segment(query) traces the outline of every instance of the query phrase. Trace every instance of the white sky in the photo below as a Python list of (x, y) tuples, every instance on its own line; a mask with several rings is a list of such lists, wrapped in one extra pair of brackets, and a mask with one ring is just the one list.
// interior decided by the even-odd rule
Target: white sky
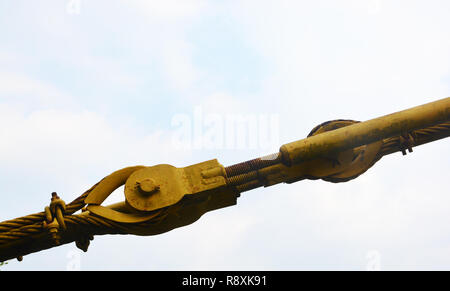
[[(328, 120), (340, 118), (365, 120), (450, 96), (450, 17), (450, 3), (446, 1), (190, 1), (84, 1), (0, 1), (0, 221), (40, 211), (49, 203), (50, 193), (56, 191), (68, 203), (109, 173), (127, 166), (166, 163), (181, 167), (215, 158), (225, 166), (277, 151), (279, 145), (305, 137), (314, 126)], [(0, 270), (66, 270), (75, 264), (82, 270), (241, 270), (366, 269), (374, 263), (373, 253), (381, 269), (450, 269), (449, 184), (449, 140), (443, 140), (415, 148), (405, 158), (399, 153), (384, 158), (362, 176), (348, 183), (334, 184), (321, 181), (305, 181), (245, 192), (236, 206), (209, 213), (192, 225), (153, 237), (119, 236), (97, 236), (85, 254), (71, 244), (26, 256), (22, 262), (12, 261)], [(276, 146), (236, 149), (230, 147), (178, 149), (171, 140), (178, 129), (172, 121), (178, 115), (195, 118), (196, 108), (201, 108), (204, 118), (225, 119), (228, 115), (277, 116)], [(122, 201), (123, 195), (118, 191), (109, 201)], [(207, 133), (209, 125), (201, 124)]]

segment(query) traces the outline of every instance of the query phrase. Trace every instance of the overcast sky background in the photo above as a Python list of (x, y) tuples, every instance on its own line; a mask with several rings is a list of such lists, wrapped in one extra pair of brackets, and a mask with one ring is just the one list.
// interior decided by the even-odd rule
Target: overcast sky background
[[(41, 211), (48, 205), (51, 192), (57, 191), (66, 202), (73, 200), (109, 173), (127, 166), (166, 164), (182, 167), (214, 158), (225, 166), (277, 151), (281, 144), (303, 138), (319, 123), (338, 118), (366, 120), (450, 96), (450, 1), (205, 1), (201, 0), (139, 1), (84, 1), (14, 1), (0, 0), (0, 221)], [(358, 179), (346, 183), (334, 184), (321, 181), (304, 181), (245, 192), (238, 200), (238, 205), (208, 213), (194, 224), (157, 236), (96, 236), (86, 254), (77, 249), (73, 243), (26, 256), (22, 262), (12, 260), (0, 270), (64, 270), (68, 269), (97, 270), (365, 270), (376, 266), (383, 270), (433, 270), (450, 269), (450, 186), (449, 139), (415, 148), (407, 157), (398, 153), (385, 157)], [(259, 121), (258, 127), (269, 130), (276, 143), (266, 146), (176, 148), (172, 138), (178, 131), (176, 116), (193, 117), (199, 109), (206, 116), (224, 119), (230, 115), (276, 117), (273, 129)], [(107, 202), (121, 201), (124, 196), (117, 191)], [(200, 126), (208, 132), (206, 123)]]

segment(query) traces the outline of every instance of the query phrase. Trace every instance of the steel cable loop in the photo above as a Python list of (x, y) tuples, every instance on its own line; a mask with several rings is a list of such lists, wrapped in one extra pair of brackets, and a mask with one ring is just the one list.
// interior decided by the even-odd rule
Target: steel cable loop
[(30, 225), (26, 225), (8, 232), (2, 233), (0, 235), (0, 244), (5, 244), (10, 242), (14, 240), (21, 239), (36, 234), (41, 233), (43, 229), (43, 225), (41, 224), (32, 224)]
[[(20, 227), (37, 223), (41, 223), (45, 220), (46, 216), (45, 211), (41, 212), (5, 221), (0, 223), (0, 233), (7, 232)], [(85, 205), (84, 200), (89, 194), (98, 184), (98, 182), (88, 190), (81, 195), (66, 206), (65, 214), (68, 215), (72, 214), (83, 208)]]
[(17, 218), (12, 220), (10, 220), (0, 223), (0, 234), (4, 232), (11, 231), (12, 229), (19, 228), (25, 225), (33, 224), (35, 223), (42, 222), (45, 216), (44, 212), (40, 213), (39, 213)]
[(64, 216), (64, 221), (67, 229), (58, 231), (55, 233), (51, 233), (51, 229), (45, 219), (37, 223), (26, 225), (11, 230), (7, 232), (0, 233), (0, 245), (4, 245), (22, 239), (29, 238), (47, 231), (52, 234), (54, 239), (56, 239), (55, 244), (59, 245), (60, 237), (68, 233), (80, 233), (79, 238), (75, 241), (78, 247), (87, 252), (88, 241), (86, 239), (92, 240), (94, 235), (113, 234), (128, 234), (132, 231), (136, 231), (140, 228), (145, 228), (157, 223), (163, 219), (168, 215), (167, 209), (161, 209), (158, 215), (148, 221), (134, 224), (115, 222), (99, 216), (94, 215), (90, 213), (73, 214)]
[[(64, 230), (66, 229), (65, 220), (78, 210), (82, 209), (85, 205), (84, 200), (89, 194), (98, 184), (98, 183), (67, 205), (58, 197), (60, 201), (56, 201), (56, 207), (51, 204), (53, 213), (47, 205), (46, 209), (42, 212), (33, 214), (6, 221), (0, 223), (0, 246), (9, 244), (19, 240), (32, 238), (32, 237), (46, 232), (50, 233), (56, 245), (60, 244), (60, 233), (58, 233), (59, 225)], [(76, 245), (86, 251), (87, 251), (86, 243), (80, 247), (78, 241)], [(57, 220), (56, 225), (50, 221)], [(21, 257), (18, 257), (20, 262)]]
[(4, 249), (17, 244), (30, 242), (35, 239), (46, 246), (35, 250), (30, 250), (24, 253), (21, 249), (20, 254), (17, 258), (20, 261), (23, 255), (62, 244), (74, 242), (78, 248), (86, 252), (88, 249), (90, 241), (94, 239), (94, 235), (119, 234), (139, 234), (139, 232), (144, 231), (148, 228), (158, 224), (161, 221), (170, 213), (166, 208), (160, 210), (157, 216), (147, 221), (134, 224), (115, 222), (88, 212), (83, 212), (79, 214), (66, 215), (64, 218), (67, 228), (57, 232), (53, 232), (48, 227), (46, 221), (25, 226), (0, 234), (0, 261), (10, 259), (16, 257), (6, 253), (2, 253), (2, 248)]
[[(92, 234), (107, 234), (125, 233), (127, 228), (124, 224), (109, 221), (103, 218), (91, 215), (70, 215), (64, 217), (67, 228), (71, 231), (76, 231), (82, 227), (83, 232), (92, 232)], [(37, 223), (20, 227), (4, 233), (0, 233), (0, 244), (6, 244), (16, 240), (32, 236), (48, 230), (44, 221), (40, 223)]]
[[(372, 164), (374, 164), (384, 156), (392, 153), (400, 151), (406, 154), (406, 150), (412, 153), (412, 147), (432, 141), (443, 136), (450, 136), (450, 121), (448, 121), (437, 125), (417, 130), (397, 136), (385, 139), (384, 140), (381, 148), (374, 159)], [(227, 167), (228, 180), (230, 185), (236, 187), (237, 191), (240, 193), (254, 189), (264, 185), (264, 181), (262, 181), (258, 175), (259, 170), (271, 165), (274, 162), (279, 161), (278, 159), (274, 159), (267, 163), (262, 163), (256, 159), (255, 159), (250, 161)], [(305, 177), (309, 179), (320, 178), (318, 177)], [(275, 153), (273, 156), (276, 157)]]
[[(450, 136), (450, 121), (443, 123), (433, 126), (413, 131), (409, 134), (412, 138), (413, 142), (412, 146), (416, 146), (432, 141), (442, 135), (446, 136)], [(383, 140), (383, 145), (376, 158), (381, 158), (382, 156), (390, 154), (395, 152), (402, 151), (403, 148), (401, 136), (396, 136)]]
[[(140, 229), (156, 224), (166, 216), (168, 212), (162, 209), (160, 214), (148, 221), (135, 224), (129, 224), (111, 221), (105, 218), (89, 213), (73, 214), (85, 206), (84, 200), (89, 194), (98, 184), (98, 183), (67, 205), (63, 214), (63, 219), (67, 229), (58, 232), (59, 225), (53, 226), (53, 236), (62, 236), (65, 244), (69, 239), (76, 242), (77, 246), (85, 251), (93, 235), (112, 234), (126, 234), (135, 232)], [(0, 247), (8, 245), (22, 239), (31, 239), (35, 236), (51, 232), (44, 211), (10, 220), (0, 223)], [(281, 156), (277, 154), (273, 154), (267, 159), (256, 159), (226, 168), (228, 179), (232, 178), (234, 186), (241, 192), (247, 191), (263, 185), (258, 176), (258, 170), (269, 166), (281, 161)], [(411, 138), (409, 146), (414, 146), (426, 143), (435, 140), (444, 136), (450, 136), (450, 121), (444, 123), (407, 133)], [(383, 156), (404, 149), (401, 137), (397, 136), (383, 140), (383, 144), (375, 160), (379, 159)], [(54, 243), (58, 244), (57, 239)]]
[[(52, 200), (50, 207), (46, 207), (45, 211), (6, 221), (0, 223), (0, 245), (6, 244), (42, 233), (44, 231), (53, 233), (54, 238), (58, 241), (60, 235), (64, 235), (64, 232), (60, 231), (69, 228), (70, 232), (76, 232), (81, 229), (83, 233), (91, 233), (88, 235), (83, 235), (90, 237), (97, 234), (127, 234), (130, 230), (130, 224), (115, 222), (89, 213), (88, 215), (82, 213), (76, 216), (72, 214), (86, 206), (85, 199), (90, 193), (101, 181), (64, 207), (61, 215), (61, 206), (64, 206), (64, 202), (58, 197), (56, 193), (52, 193)], [(167, 211), (160, 211), (160, 214), (152, 219), (150, 223), (156, 223), (162, 219), (167, 215)], [(134, 228), (145, 227), (146, 223), (141, 223), (133, 226)], [(58, 223), (51, 225), (55, 219)], [(58, 209), (60, 212), (60, 217), (57, 216)], [(80, 237), (80, 242), (84, 239)], [(49, 211), (51, 207), (53, 211)], [(78, 246), (79, 241), (76, 241)]]
[[(50, 206), (45, 207), (44, 215), (35, 215), (34, 218), (37, 219), (42, 218), (36, 222), (31, 223), (23, 225), (17, 224), (9, 224), (9, 226), (17, 226), (6, 231), (0, 233), (0, 244), (4, 244), (11, 240), (20, 239), (26, 237), (31, 236), (37, 233), (41, 233), (43, 229), (48, 229), (51, 234), (56, 241), (57, 245), (59, 242), (58, 229), (66, 230), (66, 226), (64, 220), (64, 214), (66, 209), (66, 205), (64, 201), (60, 199), (56, 192), (53, 192), (52, 195)], [(28, 220), (19, 218), (17, 221), (25, 222)]]
[(65, 217), (65, 220), (68, 228), (70, 228), (74, 230), (81, 229), (90, 235), (105, 234), (115, 234), (126, 233), (127, 228), (125, 224), (111, 221), (101, 217), (92, 215), (73, 215)]

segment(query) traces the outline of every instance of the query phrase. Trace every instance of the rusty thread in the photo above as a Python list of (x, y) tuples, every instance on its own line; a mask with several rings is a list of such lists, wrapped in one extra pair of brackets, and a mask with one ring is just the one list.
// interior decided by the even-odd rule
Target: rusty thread
[(231, 185), (235, 186), (240, 185), (253, 180), (258, 179), (258, 171), (250, 171), (250, 172), (234, 176), (228, 178), (228, 183)]
[(274, 165), (281, 162), (281, 153), (275, 153), (270, 155), (269, 155), (244, 162), (229, 166), (225, 168), (226, 174), (228, 178), (253, 171), (254, 171), (270, 166)]
[(236, 187), (237, 191), (240, 193), (244, 192), (260, 187), (264, 185), (262, 181), (258, 180), (254, 180), (240, 185)]

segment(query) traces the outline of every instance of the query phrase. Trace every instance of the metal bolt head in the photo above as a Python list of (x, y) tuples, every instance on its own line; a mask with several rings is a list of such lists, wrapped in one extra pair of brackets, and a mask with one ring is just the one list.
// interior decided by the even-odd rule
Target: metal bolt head
[(155, 184), (155, 183), (152, 179), (148, 178), (142, 180), (137, 182), (137, 185), (140, 190), (145, 193), (150, 194), (155, 192), (159, 190), (159, 186)]

